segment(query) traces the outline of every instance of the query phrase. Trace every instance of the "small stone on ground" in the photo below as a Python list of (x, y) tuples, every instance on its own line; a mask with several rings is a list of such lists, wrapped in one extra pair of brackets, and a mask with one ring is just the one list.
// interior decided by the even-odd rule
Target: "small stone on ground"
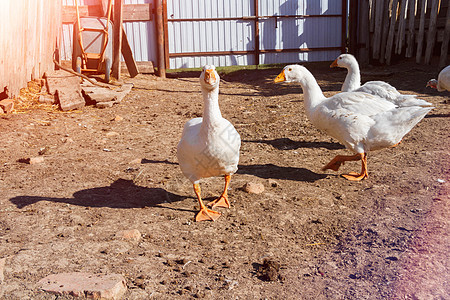
[(97, 299), (120, 299), (127, 290), (125, 278), (119, 274), (101, 274), (79, 273), (76, 272), (72, 273), (63, 273), (50, 275), (40, 280), (37, 285), (41, 289), (48, 292), (59, 295), (70, 295), (76, 297), (85, 297)]

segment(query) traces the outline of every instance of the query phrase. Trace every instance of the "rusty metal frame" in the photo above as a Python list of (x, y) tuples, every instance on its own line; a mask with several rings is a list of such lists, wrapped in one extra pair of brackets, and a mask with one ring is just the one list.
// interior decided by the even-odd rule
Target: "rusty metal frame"
[[(342, 0), (342, 14), (316, 15), (291, 15), (269, 16), (261, 16), (258, 14), (259, 10), (259, 0), (254, 0), (254, 7), (255, 11), (253, 16), (233, 17), (205, 18), (189, 18), (169, 19), (167, 16), (167, 9), (166, 0), (163, 0), (163, 13), (165, 41), (164, 40), (165, 58), (165, 64), (167, 69), (170, 69), (170, 58), (175, 57), (182, 57), (191, 56), (189, 57), (224, 55), (228, 55), (232, 54), (241, 55), (253, 54), (255, 58), (255, 64), (257, 67), (260, 63), (259, 57), (261, 53), (268, 53), (299, 52), (297, 53), (328, 50), (341, 50), (342, 54), (346, 52), (347, 22), (347, 0)], [(195, 52), (169, 53), (168, 34), (168, 22), (187, 22), (222, 21), (232, 21), (237, 20), (252, 22), (255, 22), (255, 31), (254, 35), (255, 45), (255, 50), (227, 51)], [(269, 49), (261, 50), (259, 46), (260, 41), (259, 28), (260, 20), (270, 19), (293, 18), (303, 19), (306, 18), (335, 18), (337, 17), (342, 18), (341, 27), (341, 45), (334, 47), (299, 48), (291, 49)]]

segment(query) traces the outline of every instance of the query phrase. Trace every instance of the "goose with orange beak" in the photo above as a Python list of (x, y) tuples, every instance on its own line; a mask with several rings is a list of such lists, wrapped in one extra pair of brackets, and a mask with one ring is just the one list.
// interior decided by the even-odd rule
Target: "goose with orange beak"
[(215, 220), (221, 216), (220, 212), (215, 211), (206, 207), (201, 197), (200, 180), (204, 178), (219, 176), (224, 176), (225, 180), (225, 186), (221, 195), (214, 201), (206, 204), (212, 208), (219, 207), (223, 207), (230, 208), (230, 203), (228, 197), (228, 189), (232, 175), (237, 171), (239, 159), (239, 153), (241, 142), (240, 135), (229, 121), (223, 118), (219, 106), (218, 98), (220, 78), (213, 65), (208, 65), (203, 67), (200, 77), (200, 82), (203, 98), (203, 117), (195, 118), (190, 120), (185, 124), (182, 135), (177, 147), (177, 156), (181, 170), (186, 177), (193, 183), (193, 188), (196, 195), (200, 208), (199, 212), (195, 218), (196, 221)]
[(330, 68), (337, 67), (344, 68), (348, 71), (344, 82), (341, 88), (341, 91), (346, 92), (352, 92), (354, 91), (367, 93), (381, 97), (393, 103), (398, 106), (432, 106), (432, 104), (424, 100), (420, 99), (415, 95), (407, 94), (401, 94), (395, 87), (388, 83), (383, 81), (369, 81), (361, 86), (361, 76), (358, 62), (354, 56), (350, 54), (340, 54), (333, 62), (330, 66)]
[(402, 139), (433, 107), (414, 106), (400, 107), (381, 97), (362, 92), (342, 92), (328, 98), (324, 96), (317, 82), (313, 76), (305, 67), (298, 65), (287, 65), (274, 81), (278, 82), (292, 82), (299, 83), (303, 89), (306, 114), (311, 123), (343, 144), (346, 148), (354, 153), (353, 155), (336, 155), (322, 170), (330, 169), (336, 171), (347, 161), (361, 161), (361, 171), (342, 175), (346, 180), (359, 181), (368, 177), (367, 160), (367, 152), (395, 146), (399, 143)]

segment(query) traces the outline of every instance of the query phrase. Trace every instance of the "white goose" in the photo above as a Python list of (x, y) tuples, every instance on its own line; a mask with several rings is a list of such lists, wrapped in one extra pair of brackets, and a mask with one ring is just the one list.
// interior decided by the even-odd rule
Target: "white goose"
[(222, 117), (218, 102), (219, 86), (220, 78), (213, 65), (207, 65), (203, 67), (200, 79), (204, 103), (203, 112), (203, 117), (195, 118), (190, 120), (185, 124), (181, 139), (178, 144), (177, 151), (177, 155), (180, 167), (184, 175), (192, 182), (200, 207), (200, 211), (196, 216), (196, 221), (211, 220), (213, 221), (220, 217), (220, 213), (206, 208), (201, 198), (201, 192), (199, 183), (200, 179), (209, 177), (225, 175), (225, 187), (223, 192), (219, 198), (207, 204), (213, 207), (230, 207), (227, 191), (232, 176), (237, 170), (241, 140), (239, 134), (231, 123)]
[(315, 126), (338, 140), (356, 154), (349, 156), (338, 155), (322, 168), (323, 170), (330, 169), (337, 171), (345, 161), (352, 161), (361, 160), (362, 168), (360, 173), (351, 172), (342, 176), (349, 180), (359, 181), (368, 177), (367, 166), (367, 152), (397, 145), (408, 132), (433, 108), (416, 106), (399, 107), (389, 101), (377, 96), (361, 92), (343, 92), (326, 99), (313, 75), (304, 67), (299, 65), (287, 65), (274, 81), (279, 82), (297, 82), (302, 86), (307, 117)]
[(383, 81), (370, 81), (361, 86), (361, 79), (359, 65), (355, 57), (350, 54), (342, 54), (334, 60), (330, 67), (337, 67), (346, 68), (348, 72), (340, 91), (349, 92), (357, 91), (379, 96), (399, 106), (431, 106), (432, 104), (421, 99), (416, 98), (416, 95), (404, 95), (398, 92), (397, 89), (388, 83)]
[(445, 90), (450, 91), (450, 65), (446, 67), (439, 73), (438, 78), (438, 80), (434, 79), (432, 79), (428, 82), (427, 87), (435, 88), (436, 89), (440, 92), (445, 91)]

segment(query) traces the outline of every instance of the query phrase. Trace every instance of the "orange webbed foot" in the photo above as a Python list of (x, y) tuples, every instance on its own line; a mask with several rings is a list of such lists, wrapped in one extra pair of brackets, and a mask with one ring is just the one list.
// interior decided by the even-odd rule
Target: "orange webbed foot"
[(355, 172), (350, 172), (347, 174), (342, 174), (341, 176), (350, 181), (360, 181), (368, 177), (368, 175), (364, 173), (360, 174)]
[(196, 216), (195, 220), (198, 222), (201, 221), (214, 221), (218, 219), (221, 215), (221, 213), (216, 211), (205, 208), (202, 208)]
[(222, 195), (217, 199), (208, 203), (207, 206), (211, 207), (212, 208), (219, 207), (230, 208), (230, 203), (228, 199), (228, 195), (224, 194), (226, 195)]
[(344, 161), (341, 161), (334, 159), (333, 160), (328, 163), (328, 164), (323, 167), (322, 166), (322, 171), (324, 171), (328, 169), (330, 169), (334, 171), (338, 171), (341, 165), (344, 164)]

